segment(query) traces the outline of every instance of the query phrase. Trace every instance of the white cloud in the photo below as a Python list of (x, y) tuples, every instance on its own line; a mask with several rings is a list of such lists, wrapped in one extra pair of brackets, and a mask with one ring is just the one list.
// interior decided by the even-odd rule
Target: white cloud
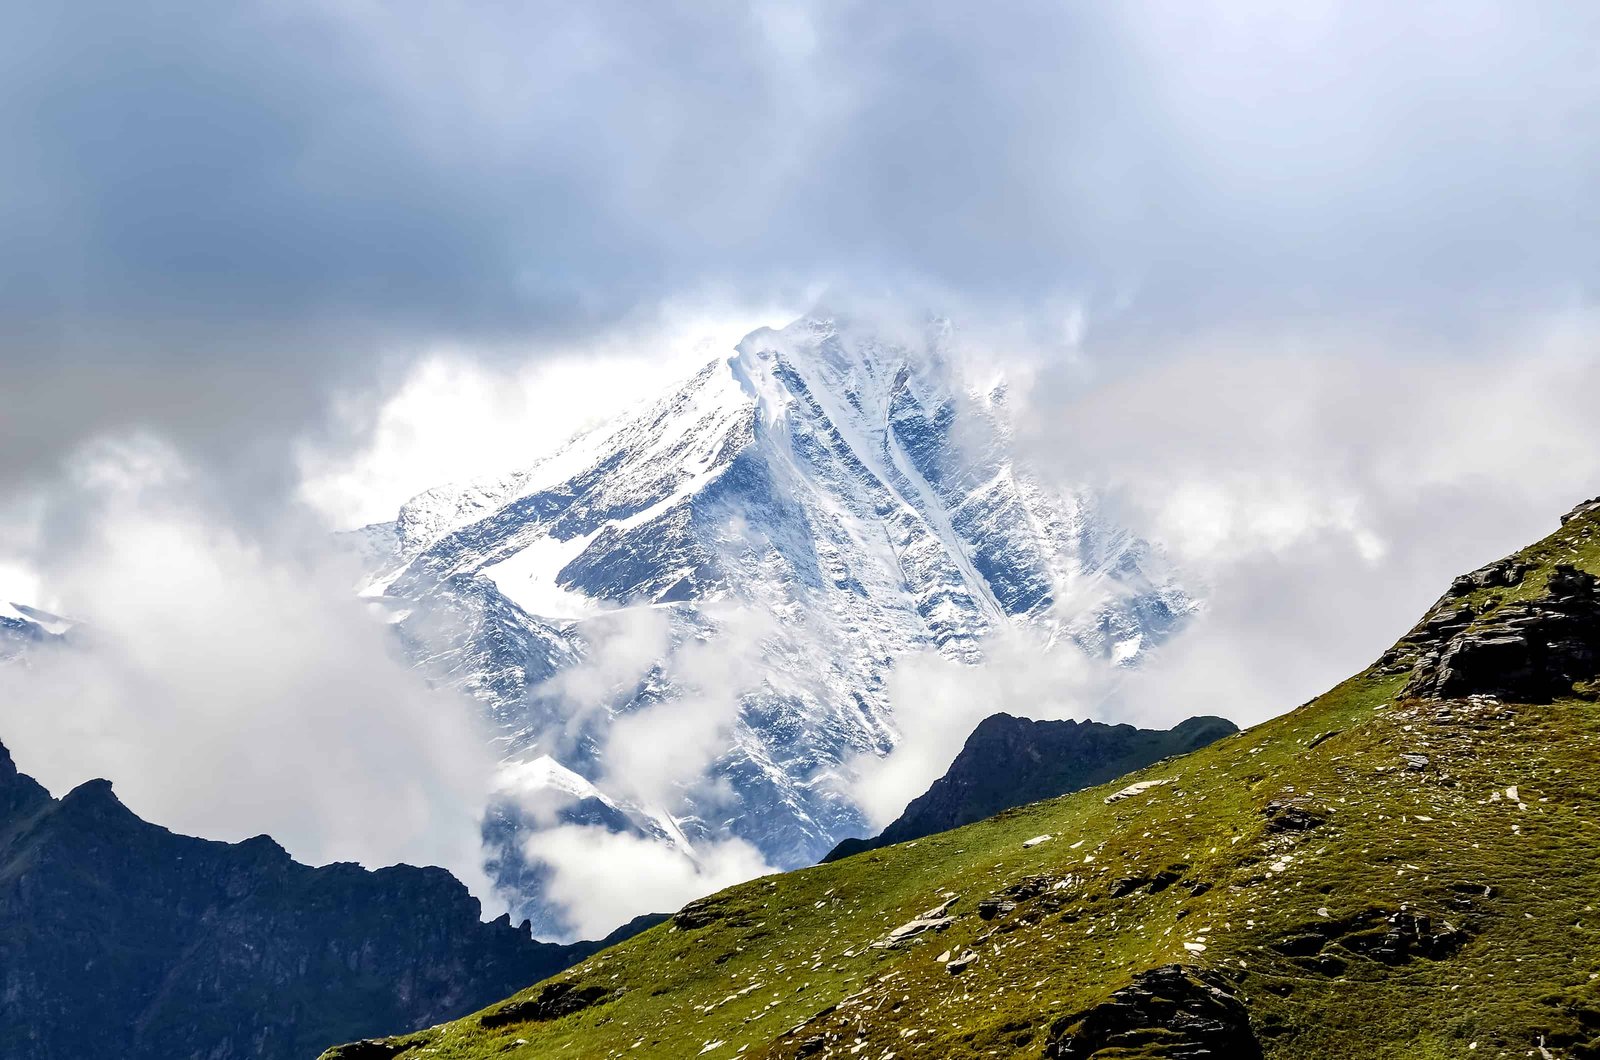
[(24, 665), (0, 667), (0, 696), (8, 705), (2, 737), (20, 765), (58, 795), (88, 778), (108, 776), (127, 805), (141, 816), (180, 832), (230, 841), (268, 832), (296, 857), (314, 863), (353, 859), (371, 867), (402, 861), (446, 866), (482, 898), (489, 894), (477, 835), (491, 763), (471, 705), (428, 689), (395, 650), (386, 628), (367, 617), (349, 591), (350, 571), (314, 541), (297, 540), (291, 550), (242, 536), (205, 508), (187, 467), (168, 449), (148, 442), (103, 445), (74, 461), (70, 506), (78, 523), (69, 540), (54, 542), (41, 569), (64, 608), (82, 623), (78, 648), (32, 653)]
[(672, 304), (643, 332), (624, 328), (514, 360), (467, 348), (442, 349), (419, 361), (374, 414), (367, 406), (371, 392), (348, 394), (341, 414), (362, 442), (355, 446), (303, 439), (297, 448), (300, 498), (322, 513), (331, 525), (344, 528), (392, 519), (401, 503), (420, 492), (445, 483), (492, 476), (527, 466), (579, 431), (602, 422), (661, 391), (715, 357), (728, 355), (741, 337), (763, 324), (786, 322), (793, 314), (781, 308), (759, 309), (724, 307), (694, 311)]
[(529, 859), (552, 868), (549, 897), (568, 911), (578, 937), (597, 938), (644, 911), (673, 911), (695, 898), (774, 871), (753, 846), (735, 838), (697, 847), (692, 858), (655, 840), (610, 832), (602, 828), (567, 825), (539, 832), (528, 839), (524, 850)]
[(704, 773), (713, 760), (731, 746), (730, 734), (739, 720), (743, 698), (763, 685), (766, 669), (765, 640), (774, 630), (773, 618), (762, 610), (712, 603), (700, 609), (711, 627), (662, 654), (664, 679), (676, 693), (664, 701), (649, 704), (616, 717), (605, 740), (605, 776), (609, 783), (649, 804), (670, 807), (686, 793), (705, 788)]
[(1069, 361), (1053, 350), (1020, 375), (1017, 442), (1035, 465), (1069, 486), (1091, 484), (1105, 492), (1110, 518), (1163, 545), (1185, 584), (1205, 605), (1186, 629), (1130, 672), (1109, 673), (1068, 651), (1045, 652), (1037, 642), (1013, 631), (991, 639), (985, 663), (967, 667), (929, 653), (899, 661), (889, 683), (902, 740), (885, 759), (857, 758), (851, 794), (879, 827), (894, 818), (945, 769), (979, 720), (998, 711), (1040, 719), (1071, 717), (1166, 727), (1195, 714), (1219, 714), (1246, 726), (1286, 711), (1369, 664), (1410, 626), (1455, 576), (1550, 533), (1567, 507), (1600, 491), (1600, 318), (1576, 313), (1505, 323), (1494, 335), (1444, 336), (1430, 348), (1411, 336), (1335, 323), (1289, 333), (1258, 327), (1108, 360)]
[(1023, 630), (1006, 630), (985, 640), (985, 661), (976, 665), (955, 662), (932, 651), (899, 660), (889, 678), (890, 698), (901, 739), (884, 759), (865, 754), (852, 761), (850, 794), (876, 828), (889, 824), (948, 767), (979, 721), (998, 712), (1039, 719), (1083, 718), (1095, 716), (1120, 674), (1068, 647), (1047, 651), (1042, 639)]
[[(103, 431), (148, 427), (237, 477), (244, 497), (282, 486), (292, 437), (323, 429), (336, 391), (376, 387), (396, 362), (459, 343), (493, 356), (543, 354), (708, 291), (739, 305), (788, 300), (820, 283), (903, 292), (916, 285), (997, 305), (1041, 305), (1067, 294), (1136, 308), (1168, 326), (1333, 309), (1416, 314), (1436, 324), (1581, 291), (1594, 269), (1595, 15), (1571, 0), (1371, 0), (1289, 5), (1230, 0), (1008, 5), (975, 16), (969, 3), (928, 0), (909, 18), (897, 5), (810, 0), (710, 7), (627, 3), (480, 5), (259, 1), (225, 5), (18, 4), (0, 63), (0, 142), (28, 145), (0, 159), (0, 177), (30, 208), (0, 214), (0, 290), (9, 293), (0, 412), (0, 477), (48, 472), (63, 451)], [(367, 510), (357, 481), (322, 497), (342, 516)], [(151, 158), (187, 159), (149, 180)], [(326, 61), (306, 64), (308, 40)]]
[[(766, 676), (764, 645), (775, 628), (771, 617), (756, 609), (712, 601), (699, 608), (693, 620), (666, 607), (640, 606), (616, 609), (583, 622), (584, 659), (546, 681), (539, 691), (562, 698), (562, 731), (543, 735), (542, 746), (560, 748), (578, 732), (598, 740), (599, 786), (606, 794), (654, 815), (693, 813), (714, 820), (718, 807), (735, 801), (724, 783), (706, 776), (709, 765), (731, 747), (745, 696), (761, 687)], [(692, 853), (655, 839), (554, 822), (557, 811), (581, 795), (544, 787), (520, 797), (523, 808), (540, 827), (523, 842), (526, 856), (549, 867), (548, 900), (563, 911), (566, 927), (580, 937), (593, 937), (640, 913), (675, 909), (690, 899), (773, 870), (752, 846), (739, 839), (697, 840)], [(621, 713), (610, 712), (647, 685), (654, 692)]]
[(1094, 481), (1109, 491), (1118, 518), (1162, 543), (1207, 605), (1190, 630), (1162, 651), (1119, 694), (1119, 708), (1132, 718), (1170, 723), (1190, 713), (1219, 713), (1246, 724), (1286, 710), (1366, 665), (1408, 628), (1453, 576), (1543, 537), (1572, 503), (1600, 492), (1600, 420), (1593, 399), (1600, 390), (1600, 322), (1584, 313), (1505, 323), (1492, 334), (1441, 337), (1429, 348), (1413, 336), (1335, 324), (1285, 335), (1265, 328), (1184, 343), (1169, 351), (1129, 361), (1085, 387), (1078, 381), (1036, 388), (1023, 439), (1062, 475)]
[(48, 598), (36, 572), (19, 562), (0, 560), (0, 602), (17, 602), (49, 608)]
[(589, 715), (603, 712), (626, 700), (668, 655), (672, 637), (670, 613), (664, 608), (642, 606), (613, 609), (583, 622), (578, 628), (585, 644), (581, 661), (555, 674), (542, 685), (539, 691), (559, 697), (567, 705), (567, 729), (578, 728)]

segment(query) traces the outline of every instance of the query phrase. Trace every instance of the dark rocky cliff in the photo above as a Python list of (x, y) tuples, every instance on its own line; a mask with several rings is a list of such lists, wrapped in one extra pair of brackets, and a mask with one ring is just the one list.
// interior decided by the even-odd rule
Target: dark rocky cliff
[(579, 961), (601, 944), (552, 945), (535, 941), (506, 918), (483, 924), (478, 901), (445, 869), (398, 866), (370, 872), (356, 865), (302, 866), (265, 835), (232, 845), (181, 836), (142, 820), (120, 803), (106, 780), (89, 781), (58, 800), (18, 769), (0, 746), (0, 1054), (11, 1060), (73, 1060), (98, 1055), (149, 1059), (309, 1058), (334, 1042), (420, 1027), (470, 1011)]
[(1165, 758), (1192, 751), (1239, 731), (1234, 724), (1220, 717), (1191, 717), (1169, 730), (1140, 729), (1126, 724), (1111, 725), (1092, 721), (1035, 721), (1000, 713), (986, 718), (977, 726), (947, 772), (876, 838), (844, 840), (823, 861), (830, 861), (891, 844), (905, 842), (981, 820), (1009, 808), (1077, 791), (1112, 779)]

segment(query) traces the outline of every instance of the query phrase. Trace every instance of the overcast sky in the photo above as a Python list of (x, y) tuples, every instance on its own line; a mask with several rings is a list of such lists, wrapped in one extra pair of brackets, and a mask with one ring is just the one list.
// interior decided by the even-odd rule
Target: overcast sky
[[(1162, 540), (1211, 597), (1211, 619), (1151, 680), (1150, 717), (1199, 699), (1251, 721), (1363, 663), (1454, 573), (1523, 543), (1600, 485), (1595, 297), (1600, 271), (1600, 8), (1576, 0), (1040, 2), (379, 3), (368, 0), (0, 4), (0, 591), (89, 614), (178, 606), (149, 585), (112, 576), (129, 540), (163, 539), (291, 615), (294, 586), (325, 571), (303, 544), (329, 527), (385, 518), (410, 493), (439, 481), (513, 465), (721, 350), (752, 326), (782, 323), (827, 296), (948, 314), (974, 349), (1027, 366), (1030, 425), (1021, 434), (1070, 481), (1100, 484), (1128, 522)], [(161, 786), (170, 763), (106, 754), (96, 768), (125, 768), (167, 824), (226, 832), (193, 791)], [(376, 642), (346, 626), (283, 647), (314, 671), (385, 666)], [(205, 594), (215, 622), (182, 615), (187, 636), (227, 636), (227, 597)], [(333, 849), (280, 814), (268, 820), (296, 852)], [(206, 699), (185, 682), (140, 679), (185, 704)], [(457, 806), (463, 762), (436, 783)]]
[(1261, 2), (900, 4), (862, 2), (478, 4), (296, 0), (233, 3), (9, 3), (1, 49), (0, 292), (7, 384), (0, 396), (0, 471), (13, 476), (55, 463), (72, 443), (100, 431), (151, 425), (260, 490), (289, 488), (285, 438), (351, 424), (326, 415), (339, 388), (373, 401), (399, 384), (409, 360), (445, 344), (505, 363), (627, 335), (658, 339), (665, 315), (735, 315), (804, 300), (823, 285), (942, 304), (959, 299), (970, 314), (1049, 316), (1072, 299), (1129, 339), (1116, 355), (1158, 354), (1174, 332), (1271, 320), (1393, 316), (1430, 332), (1471, 330), (1487, 317), (1587, 300), (1596, 268), (1597, 10), (1583, 2)]

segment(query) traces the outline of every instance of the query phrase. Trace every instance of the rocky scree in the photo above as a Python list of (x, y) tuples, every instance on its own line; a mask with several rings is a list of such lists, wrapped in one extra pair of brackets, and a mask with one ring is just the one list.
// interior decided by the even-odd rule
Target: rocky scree
[(1140, 973), (1131, 984), (1118, 990), (1094, 1007), (1055, 1022), (1044, 1055), (1049, 1060), (1107, 1060), (1132, 1056), (1178, 1060), (1259, 1060), (1264, 1054), (1252, 1030), (1246, 1005), (1223, 976), (1200, 968), (1173, 964)]

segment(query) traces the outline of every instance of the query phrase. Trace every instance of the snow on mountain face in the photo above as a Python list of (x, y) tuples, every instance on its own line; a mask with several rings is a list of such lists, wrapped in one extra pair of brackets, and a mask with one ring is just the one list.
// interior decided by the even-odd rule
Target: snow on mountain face
[(60, 642), (75, 625), (72, 621), (39, 609), (22, 604), (0, 601), (0, 661), (23, 655), (27, 651), (42, 644)]
[(980, 660), (986, 634), (1015, 625), (1114, 665), (1128, 664), (1174, 629), (1192, 606), (1147, 545), (1101, 520), (1092, 496), (1053, 492), (1012, 457), (1003, 388), (974, 393), (956, 384), (936, 330), (924, 349), (905, 350), (833, 320), (805, 319), (780, 331), (762, 329), (658, 402), (577, 438), (539, 463), (495, 481), (433, 489), (406, 503), (395, 522), (356, 532), (375, 574), (365, 589), (432, 678), (464, 689), (483, 703), (503, 745), (502, 799), (487, 828), (502, 882), (543, 929), (561, 931), (560, 914), (538, 895), (544, 876), (522, 856), (521, 842), (545, 823), (576, 821), (655, 838), (693, 854), (696, 845), (737, 836), (784, 869), (815, 861), (841, 838), (871, 830), (848, 796), (847, 762), (860, 752), (887, 753), (915, 716), (892, 717), (885, 681), (898, 658), (930, 649), (962, 663)]

